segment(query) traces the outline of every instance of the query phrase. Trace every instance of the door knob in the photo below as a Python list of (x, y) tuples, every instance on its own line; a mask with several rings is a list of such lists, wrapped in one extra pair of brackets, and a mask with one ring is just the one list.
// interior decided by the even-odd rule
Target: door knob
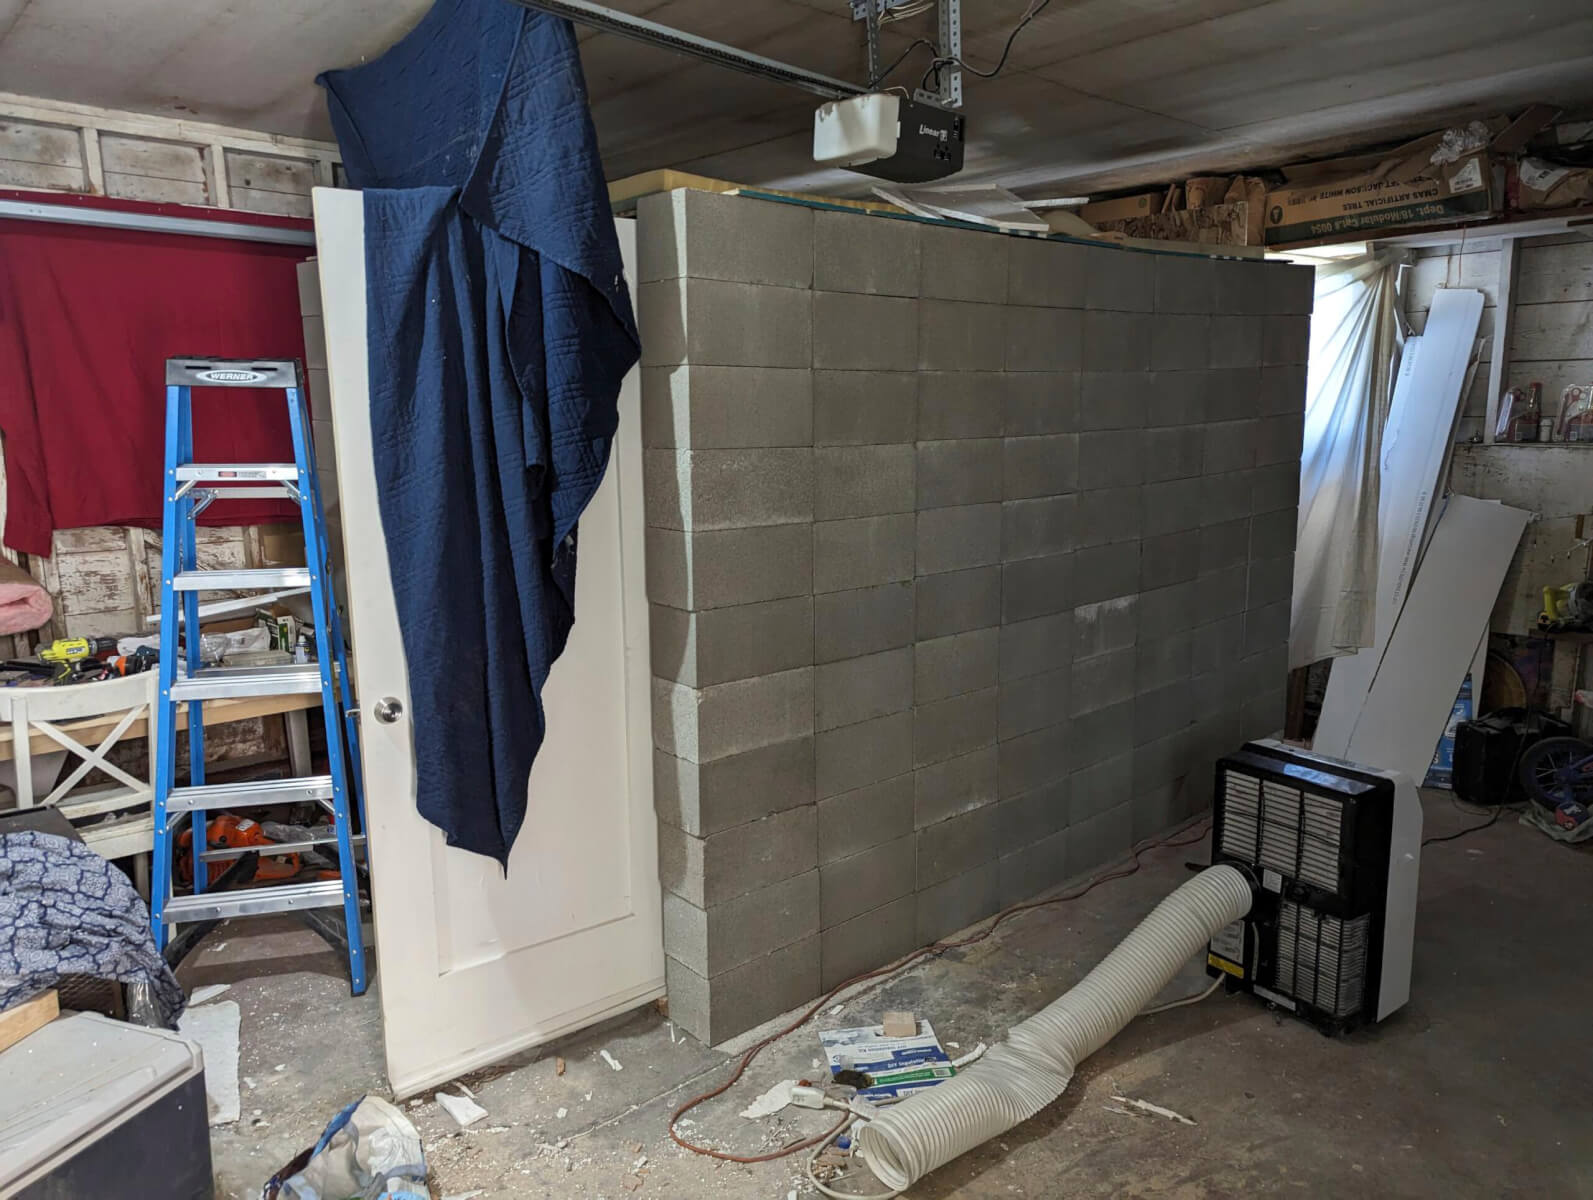
[(383, 698), (374, 704), (373, 709), (374, 715), (379, 722), (390, 724), (396, 722), (403, 712), (403, 704), (398, 698), (388, 696)]

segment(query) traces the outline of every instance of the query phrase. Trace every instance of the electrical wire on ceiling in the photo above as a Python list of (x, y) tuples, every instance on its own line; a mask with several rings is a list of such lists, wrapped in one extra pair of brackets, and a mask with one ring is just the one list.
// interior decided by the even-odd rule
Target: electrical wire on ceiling
[(982, 78), (994, 78), (1005, 66), (1017, 36), (1027, 25), (1049, 6), (1052, 0), (1031, 0), (1029, 7), (1009, 34), (1000, 57), (995, 66), (987, 71), (974, 66), (960, 58), (937, 57), (926, 71), (920, 83), (920, 88), (926, 88), (932, 75), (938, 78), (940, 70), (947, 65), (955, 65), (972, 74)]
[(928, 46), (934, 55), (939, 56), (939, 48), (934, 42), (926, 38), (917, 38), (889, 66), (883, 69), (873, 78), (869, 81), (867, 86), (872, 90), (877, 87), (906, 60), (911, 53), (920, 46)]

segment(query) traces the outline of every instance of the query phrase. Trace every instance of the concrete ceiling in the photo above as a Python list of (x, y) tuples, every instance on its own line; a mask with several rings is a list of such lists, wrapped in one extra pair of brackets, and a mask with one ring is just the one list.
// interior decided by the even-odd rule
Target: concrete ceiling
[[(1593, 5), (1583, 0), (1108, 0), (1053, 0), (1019, 37), (999, 78), (965, 80), (970, 142), (963, 182), (996, 181), (1030, 194), (1096, 191), (1328, 152), (1544, 100), (1575, 107), (1593, 104)], [(0, 87), (25, 94), (196, 118), (283, 134), (330, 137), (315, 72), (377, 54), (417, 20), (426, 0), (115, 0), (0, 0)], [(594, 115), (611, 179), (664, 165), (740, 181), (842, 193), (866, 191), (869, 183), (850, 173), (815, 171), (809, 158), (813, 97), (612, 36), (582, 32), (582, 50)], [(860, 26), (850, 21), (847, 0), (609, 0), (615, 7), (829, 74), (857, 80), (863, 73)], [(972, 0), (965, 4), (965, 59), (991, 65), (1029, 0)], [(886, 25), (886, 62), (935, 28), (928, 14)], [(912, 87), (923, 72), (929, 53), (920, 46), (889, 81)]]

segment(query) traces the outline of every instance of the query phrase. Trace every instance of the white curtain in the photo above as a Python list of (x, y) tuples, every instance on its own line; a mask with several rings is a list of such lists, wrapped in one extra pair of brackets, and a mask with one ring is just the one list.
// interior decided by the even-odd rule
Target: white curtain
[(1307, 385), (1290, 644), (1291, 668), (1352, 652), (1373, 643), (1377, 585), (1380, 446), (1399, 345), (1397, 282), (1404, 251), (1386, 251), (1347, 259), (1323, 261), (1317, 265)]

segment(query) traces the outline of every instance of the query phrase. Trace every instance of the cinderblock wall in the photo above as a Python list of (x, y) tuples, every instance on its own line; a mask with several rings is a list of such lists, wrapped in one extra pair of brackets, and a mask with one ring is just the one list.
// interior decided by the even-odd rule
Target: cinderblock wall
[(1060, 243), (682, 190), (641, 202), (639, 249), (657, 807), (671, 1017), (701, 1039), (721, 1041), (868, 969), (1124, 853), (1208, 803), (1212, 759), (1281, 725), (1311, 284), (1310, 270)]

